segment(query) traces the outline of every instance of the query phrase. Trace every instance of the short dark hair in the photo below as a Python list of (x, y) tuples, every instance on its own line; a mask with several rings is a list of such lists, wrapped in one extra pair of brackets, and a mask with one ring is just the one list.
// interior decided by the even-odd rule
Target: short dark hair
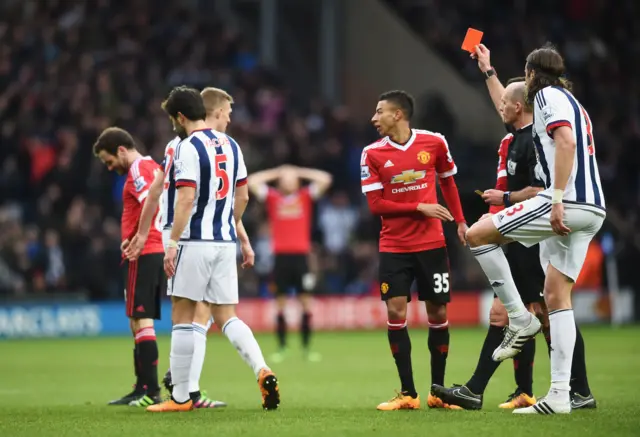
[(403, 112), (404, 116), (407, 120), (411, 120), (414, 112), (414, 108), (415, 104), (414, 99), (410, 94), (404, 91), (400, 90), (393, 90), (382, 93), (377, 100), (381, 101), (385, 100), (394, 104)]
[(123, 129), (116, 127), (108, 127), (99, 136), (93, 146), (93, 153), (97, 156), (102, 151), (114, 156), (117, 155), (117, 151), (118, 147), (122, 146), (129, 150), (135, 149), (136, 145), (134, 140), (130, 133)]
[(507, 81), (506, 86), (507, 86), (513, 83), (520, 82), (525, 82), (526, 80), (526, 78), (522, 76), (521, 77), (517, 77), (511, 78)]
[(163, 104), (163, 108), (167, 114), (174, 118), (178, 118), (178, 113), (180, 113), (190, 121), (202, 120), (206, 120), (206, 112), (203, 100), (198, 90), (184, 86), (179, 86), (172, 89), (167, 99)]

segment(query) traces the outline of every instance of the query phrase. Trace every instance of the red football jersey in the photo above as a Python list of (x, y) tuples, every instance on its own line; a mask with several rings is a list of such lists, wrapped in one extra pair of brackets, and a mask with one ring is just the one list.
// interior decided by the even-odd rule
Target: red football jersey
[(313, 202), (312, 186), (301, 188), (298, 192), (286, 196), (274, 188), (268, 188), (265, 201), (268, 216), (271, 227), (272, 241), (272, 249), (275, 254), (308, 254), (311, 247), (311, 226)]
[[(374, 190), (381, 190), (384, 199), (400, 203), (423, 203), (434, 204), (438, 202), (436, 188), (436, 174), (441, 178), (453, 176), (457, 170), (444, 136), (425, 130), (412, 129), (412, 135), (405, 145), (396, 144), (388, 136), (364, 148), (361, 160), (361, 177), (362, 193), (367, 193)], [(441, 220), (427, 217), (420, 212), (391, 216), (383, 216), (379, 247), (380, 252), (415, 252), (445, 247), (445, 240)]]
[[(513, 134), (509, 133), (504, 137), (499, 146), (498, 151), (498, 160), (496, 184), (495, 189), (502, 191), (507, 191), (507, 171), (508, 149), (510, 144), (514, 138)], [(505, 205), (490, 205), (489, 212), (494, 214), (504, 209)]]
[[(142, 209), (142, 203), (147, 197), (149, 189), (154, 179), (154, 172), (161, 167), (150, 157), (143, 157), (134, 161), (129, 170), (123, 189), (123, 210), (121, 222), (121, 232), (122, 240), (131, 239), (137, 231), (138, 224)], [(141, 254), (158, 253), (164, 252), (161, 230), (158, 227), (158, 223), (157, 218), (158, 212), (156, 210), (146, 243)]]

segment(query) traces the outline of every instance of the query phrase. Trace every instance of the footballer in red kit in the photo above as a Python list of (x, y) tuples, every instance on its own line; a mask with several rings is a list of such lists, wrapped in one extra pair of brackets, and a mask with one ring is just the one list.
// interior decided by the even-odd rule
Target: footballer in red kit
[[(379, 274), (381, 298), (387, 303), (388, 339), (402, 385), (401, 392), (394, 398), (377, 406), (378, 410), (420, 409), (420, 399), (414, 384), (411, 360), (411, 345), (406, 322), (407, 305), (411, 298), (411, 286), (415, 280), (419, 300), (425, 301), (429, 325), (428, 347), (431, 355), (431, 378), (433, 384), (444, 380), (449, 344), (449, 333), (446, 306), (450, 299), (449, 264), (442, 222), (456, 221), (458, 238), (464, 244), (467, 227), (453, 176), (458, 172), (445, 137), (437, 133), (410, 128), (410, 122), (414, 108), (413, 98), (404, 91), (390, 91), (380, 96), (372, 122), (383, 138), (363, 149), (361, 160), (361, 185), (372, 213), (381, 217), (382, 223), (379, 246), (380, 256)], [(427, 404), (432, 408), (450, 407), (429, 393)], [(438, 204), (436, 186), (436, 175), (448, 208)]]
[[(154, 326), (154, 319), (159, 320), (161, 312), (161, 296), (166, 290), (167, 283), (163, 267), (164, 249), (162, 243), (161, 231), (158, 226), (153, 226), (138, 260), (128, 260), (123, 256), (126, 312), (134, 339), (134, 366), (136, 381), (132, 392), (108, 404), (113, 405), (146, 406), (161, 402), (157, 373), (158, 351)], [(130, 241), (136, 233), (142, 207), (154, 177), (154, 172), (161, 167), (149, 157), (142, 156), (138, 151), (131, 135), (123, 129), (112, 127), (104, 130), (98, 138), (93, 147), (93, 152), (109, 169), (127, 177), (123, 188), (122, 239), (122, 251), (126, 249)]]
[[(315, 279), (308, 267), (308, 258), (311, 248), (311, 231), (313, 208), (313, 202), (318, 199), (325, 193), (332, 183), (331, 175), (323, 171), (285, 165), (280, 167), (259, 172), (248, 177), (249, 190), (259, 199), (264, 202), (271, 230), (272, 249), (275, 256), (273, 275), (276, 288), (277, 315), (276, 324), (276, 334), (278, 339), (279, 349), (270, 359), (275, 362), (281, 362), (286, 354), (286, 342), (287, 326), (284, 314), (287, 294), (290, 290), (294, 290), (299, 298), (302, 308), (302, 316), (300, 327), (305, 358), (311, 361), (318, 361), (321, 357), (316, 353), (310, 351), (311, 322), (310, 293), (315, 285)], [(310, 181), (309, 185), (301, 187), (300, 180)], [(271, 187), (267, 184), (277, 180), (277, 188)]]

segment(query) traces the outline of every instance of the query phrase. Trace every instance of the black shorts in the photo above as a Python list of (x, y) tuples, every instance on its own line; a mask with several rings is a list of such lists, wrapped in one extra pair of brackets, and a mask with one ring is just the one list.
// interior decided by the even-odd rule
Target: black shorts
[(161, 316), (161, 297), (166, 294), (167, 280), (164, 271), (163, 265), (164, 253), (154, 253), (140, 256), (137, 261), (126, 261), (123, 270), (124, 276), (125, 292), (126, 314), (128, 318), (142, 319), (146, 318), (160, 320)]
[(414, 280), (416, 281), (418, 296), (418, 300), (442, 304), (450, 302), (450, 282), (449, 277), (450, 271), (447, 251), (445, 247), (441, 248), (411, 253), (392, 253), (384, 252), (380, 253), (379, 277), (381, 297), (383, 301), (395, 297), (404, 296), (411, 301), (411, 287)]
[(513, 242), (506, 247), (506, 257), (509, 264), (514, 282), (525, 305), (540, 302), (544, 302), (543, 290), (544, 290), (545, 275), (541, 266), (539, 254), (539, 244), (528, 248), (518, 243)]
[(275, 254), (273, 276), (276, 288), (276, 295), (286, 295), (292, 287), (296, 293), (301, 293), (311, 291), (304, 288), (304, 277), (309, 273), (307, 255), (305, 254)]

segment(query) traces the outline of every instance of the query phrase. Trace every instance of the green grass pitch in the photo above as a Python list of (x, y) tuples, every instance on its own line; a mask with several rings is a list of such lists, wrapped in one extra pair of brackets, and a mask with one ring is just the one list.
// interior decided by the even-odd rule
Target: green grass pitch
[[(132, 382), (131, 359), (132, 340), (124, 338), (0, 341), (0, 436), (199, 436), (311, 436), (428, 435), (440, 437), (474, 435), (509, 436), (520, 435), (576, 437), (597, 436), (640, 436), (640, 327), (615, 329), (603, 327), (583, 329), (587, 348), (590, 383), (599, 403), (598, 410), (577, 411), (568, 416), (515, 416), (496, 407), (514, 388), (512, 362), (503, 363), (485, 393), (484, 409), (480, 412), (429, 410), (425, 404), (430, 382), (426, 329), (411, 330), (415, 378), (425, 408), (419, 411), (377, 412), (375, 406), (391, 397), (399, 384), (384, 331), (348, 333), (322, 333), (315, 337), (315, 348), (324, 355), (321, 363), (307, 363), (301, 359), (298, 349), (298, 335), (292, 335), (289, 359), (273, 367), (280, 379), (282, 403), (278, 412), (261, 411), (259, 392), (252, 373), (225, 338), (216, 333), (209, 336), (207, 356), (201, 386), (211, 397), (227, 401), (230, 406), (225, 409), (173, 414), (153, 414), (131, 407), (107, 407), (105, 402), (128, 391)], [(451, 330), (451, 345), (447, 370), (446, 384), (465, 383), (474, 368), (485, 330), (456, 328)], [(549, 384), (549, 363), (543, 339), (539, 336), (534, 384), (535, 395), (545, 395)], [(169, 338), (160, 338), (160, 377), (168, 366)], [(275, 348), (273, 336), (260, 336), (259, 340), (267, 357)]]

